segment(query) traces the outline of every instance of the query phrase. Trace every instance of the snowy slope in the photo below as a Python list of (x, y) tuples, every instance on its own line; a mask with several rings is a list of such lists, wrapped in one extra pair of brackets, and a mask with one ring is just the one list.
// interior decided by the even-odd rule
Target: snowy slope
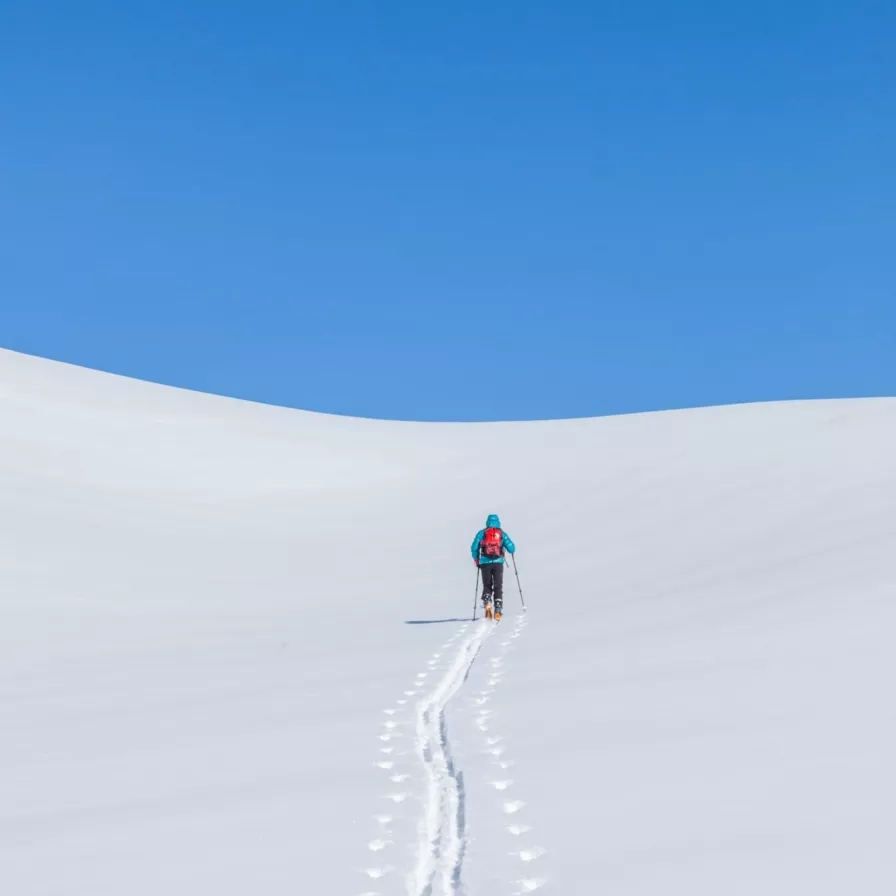
[[(896, 891), (893, 854), (896, 724), (890, 691), (896, 674), (896, 400), (784, 403), (590, 420), (500, 425), (417, 425), (321, 416), (196, 395), (0, 351), (0, 893), (12, 896), (234, 896), (246, 894), (598, 894), (889, 894)], [(469, 622), (475, 573), (467, 546), (488, 512), (499, 512), (516, 543), (528, 614), (508, 579), (506, 619), (497, 630)]]

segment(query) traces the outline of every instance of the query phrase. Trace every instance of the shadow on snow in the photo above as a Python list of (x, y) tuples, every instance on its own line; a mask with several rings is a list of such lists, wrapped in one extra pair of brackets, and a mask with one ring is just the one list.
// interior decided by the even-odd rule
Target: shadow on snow
[(472, 621), (470, 617), (456, 618), (431, 619), (425, 620), (405, 620), (405, 625), (424, 625), (435, 624), (454, 623), (467, 622)]

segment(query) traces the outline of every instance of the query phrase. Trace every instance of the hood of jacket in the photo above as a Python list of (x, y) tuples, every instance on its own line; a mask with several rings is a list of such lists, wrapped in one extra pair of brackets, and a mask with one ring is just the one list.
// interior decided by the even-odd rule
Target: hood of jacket
[(499, 516), (496, 514), (490, 514), (487, 519), (486, 524), (486, 528), (501, 528), (501, 522)]

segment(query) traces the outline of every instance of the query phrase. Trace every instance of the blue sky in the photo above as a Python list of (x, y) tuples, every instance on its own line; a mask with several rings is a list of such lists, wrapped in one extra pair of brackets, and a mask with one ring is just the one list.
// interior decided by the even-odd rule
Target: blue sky
[(469, 420), (576, 416), (765, 399), (896, 394), (896, 4), (836, 2), (460, 2), (112, 2), (52, 3), (6, 0), (0, 7), (0, 346), (166, 383), (314, 410), (396, 418)]

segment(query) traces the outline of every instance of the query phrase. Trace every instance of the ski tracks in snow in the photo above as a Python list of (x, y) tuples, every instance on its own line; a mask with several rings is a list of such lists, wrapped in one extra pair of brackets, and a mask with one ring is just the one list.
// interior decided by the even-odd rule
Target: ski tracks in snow
[[(489, 631), (486, 627), (464, 623), (431, 658), (393, 706), (384, 710), (377, 767), (385, 772), (391, 785), (384, 797), (388, 808), (374, 816), (377, 827), (376, 837), (368, 842), (368, 850), (382, 861), (365, 869), (365, 875), (378, 889), (365, 891), (361, 896), (384, 896), (398, 893), (399, 881), (406, 879), (405, 892), (418, 896), (458, 892), (461, 866), (465, 848), (465, 798), (462, 775), (454, 764), (444, 714), (448, 701), (462, 685)], [(413, 843), (396, 843), (391, 837), (407, 821), (408, 809), (417, 816), (417, 833)], [(424, 777), (423, 794), (412, 793), (411, 779), (420, 779), (421, 769)], [(407, 874), (408, 855), (416, 854), (414, 870)], [(427, 680), (440, 674), (433, 686)], [(415, 749), (409, 744), (412, 729)]]
[[(380, 861), (364, 870), (369, 883), (378, 888), (365, 891), (361, 896), (386, 896), (386, 885), (390, 895), (396, 893), (399, 881), (404, 877), (408, 896), (448, 896), (464, 892), (462, 870), (467, 845), (466, 794), (463, 774), (456, 765), (445, 716), (447, 705), (465, 683), (488, 637), (505, 635), (498, 628), (484, 621), (464, 624), (427, 663), (427, 670), (419, 673), (394, 706), (384, 710), (377, 767), (387, 774), (391, 786), (384, 796), (386, 808), (374, 817), (377, 826), (376, 835), (368, 843), (368, 850)], [(473, 697), (473, 703), (478, 709), (476, 723), (485, 740), (485, 751), (503, 774), (513, 765), (505, 754), (502, 738), (488, 732), (491, 710), (485, 707), (504, 673), (502, 668), (506, 655), (526, 626), (526, 616), (521, 616), (501, 643), (500, 653), (489, 661), (487, 686)], [(525, 804), (506, 793), (514, 782), (501, 773), (491, 784), (502, 799), (502, 810), (507, 833), (518, 840), (531, 829), (517, 818)], [(417, 838), (415, 844), (396, 844), (392, 838), (399, 821), (406, 820), (409, 809), (417, 815)], [(545, 880), (525, 874), (514, 882), (514, 893), (525, 894), (542, 888)], [(513, 853), (526, 866), (545, 852), (536, 846), (520, 849), (518, 843)], [(412, 793), (408, 784), (422, 772), (422, 794)], [(415, 856), (413, 868), (408, 875), (405, 864), (411, 851)], [(410, 729), (413, 729), (414, 750), (409, 749)], [(430, 686), (427, 680), (440, 672), (441, 676)]]
[(449, 894), (461, 890), (461, 872), (466, 845), (464, 780), (454, 761), (445, 718), (446, 705), (465, 681), (485, 640), (493, 630), (491, 625), (484, 623), (474, 627), (473, 633), (464, 640), (451, 666), (435, 688), (417, 706), (417, 747), (428, 779), (425, 817), (421, 824), (417, 863), (411, 890), (412, 896), (432, 896), (436, 893)]
[(498, 796), (505, 830), (511, 839), (509, 854), (519, 862), (519, 876), (514, 882), (513, 895), (517, 896), (542, 890), (548, 881), (540, 874), (541, 859), (547, 851), (531, 841), (532, 829), (526, 822), (526, 803), (515, 795), (515, 781), (510, 777), (514, 762), (507, 751), (504, 737), (497, 733), (496, 717), (489, 705), (505, 674), (505, 662), (529, 621), (524, 613), (516, 621), (510, 634), (501, 641), (499, 653), (488, 661), (488, 675), (486, 686), (472, 695), (471, 702), (476, 712), (475, 723), (482, 735), (484, 752), (490, 759), (493, 776), (489, 782)]

